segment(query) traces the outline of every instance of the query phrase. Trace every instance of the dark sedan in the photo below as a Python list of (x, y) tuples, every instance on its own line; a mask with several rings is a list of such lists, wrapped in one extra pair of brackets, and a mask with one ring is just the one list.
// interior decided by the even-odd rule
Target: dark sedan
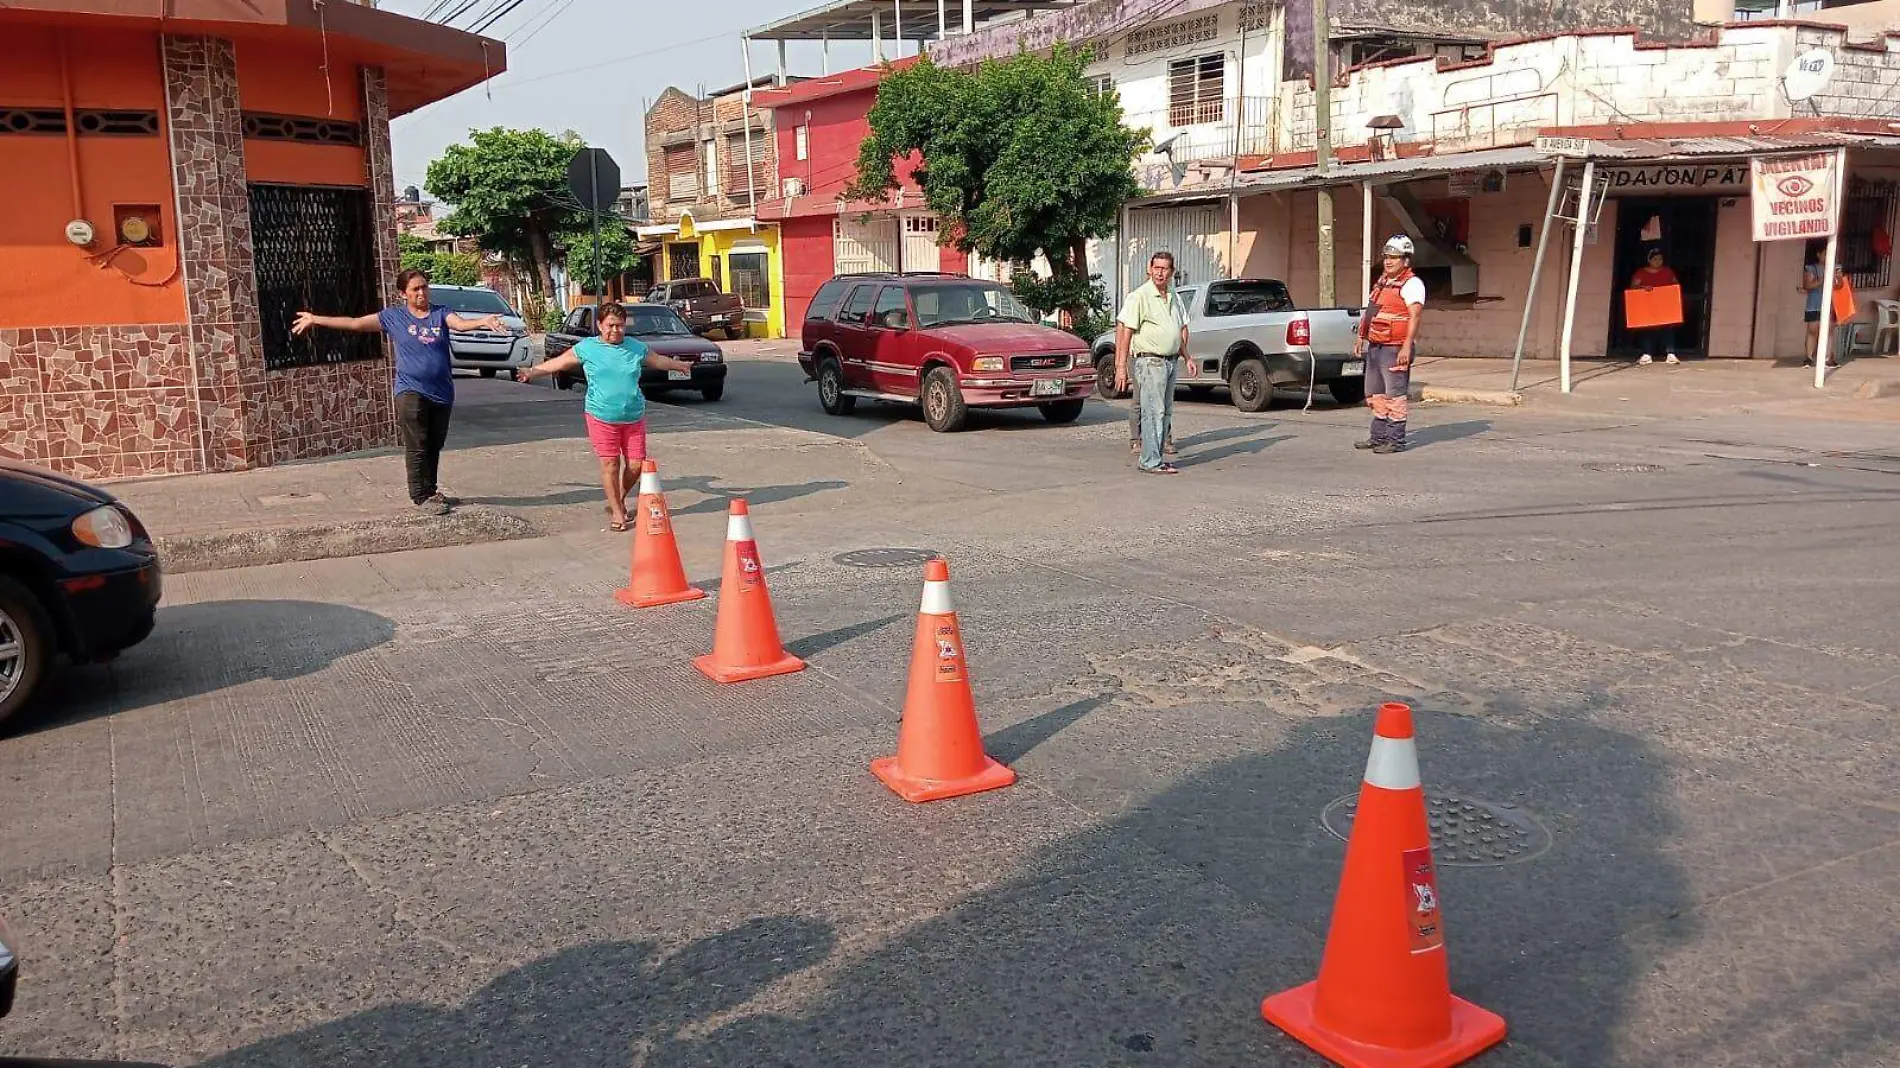
[(104, 490), (28, 465), (0, 462), (0, 725), (27, 705), (44, 683), (59, 653), (76, 663), (101, 662), (144, 640), (152, 631), (162, 590), (161, 564), (145, 528), (131, 511)]
[[(627, 304), (627, 337), (637, 340), (659, 354), (695, 364), (691, 373), (645, 368), (640, 381), (644, 391), (651, 393), (672, 388), (698, 390), (708, 402), (722, 398), (727, 371), (719, 345), (695, 335), (678, 313), (663, 304)], [(560, 331), (546, 334), (546, 357), (551, 358), (562, 354), (585, 338), (598, 336), (592, 306), (580, 306), (568, 314)], [(585, 383), (585, 374), (577, 370), (557, 375), (554, 383), (561, 389), (571, 389), (576, 383)]]

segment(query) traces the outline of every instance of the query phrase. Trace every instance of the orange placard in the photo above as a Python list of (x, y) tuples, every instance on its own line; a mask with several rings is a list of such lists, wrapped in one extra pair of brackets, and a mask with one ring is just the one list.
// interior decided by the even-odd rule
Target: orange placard
[(1624, 292), (1626, 327), (1632, 329), (1679, 325), (1684, 321), (1681, 289), (1679, 284), (1648, 289), (1629, 289)]
[(1843, 277), (1837, 283), (1833, 292), (1832, 303), (1833, 320), (1839, 324), (1854, 319), (1857, 310), (1856, 299), (1850, 283)]

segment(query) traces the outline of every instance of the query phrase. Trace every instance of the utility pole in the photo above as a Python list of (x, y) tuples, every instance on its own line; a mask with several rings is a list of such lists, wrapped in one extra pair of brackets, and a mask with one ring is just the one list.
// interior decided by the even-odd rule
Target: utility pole
[[(1316, 144), (1316, 173), (1324, 180), (1330, 170), (1331, 157), (1330, 130), (1330, 30), (1327, 0), (1314, 0), (1313, 13)], [(1334, 200), (1331, 189), (1323, 185), (1316, 190), (1318, 214), (1318, 263), (1319, 285), (1318, 302), (1320, 307), (1333, 307), (1336, 301), (1335, 232)]]

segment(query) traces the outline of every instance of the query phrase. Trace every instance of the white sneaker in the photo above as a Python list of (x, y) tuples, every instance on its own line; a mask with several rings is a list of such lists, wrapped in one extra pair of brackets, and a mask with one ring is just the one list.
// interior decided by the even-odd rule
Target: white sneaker
[(1644, 354), (1637, 360), (1638, 365), (1649, 365), (1653, 363), (1652, 357), (1648, 354)]
[(1673, 352), (1667, 354), (1665, 362), (1671, 365), (1676, 365), (1681, 362)]

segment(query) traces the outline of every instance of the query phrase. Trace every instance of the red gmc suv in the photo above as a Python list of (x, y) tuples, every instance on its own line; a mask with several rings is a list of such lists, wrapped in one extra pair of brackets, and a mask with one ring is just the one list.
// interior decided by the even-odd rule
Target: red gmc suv
[(813, 298), (803, 325), (799, 360), (809, 380), (816, 380), (823, 409), (831, 415), (849, 415), (859, 398), (921, 404), (927, 425), (934, 431), (951, 432), (963, 427), (969, 407), (1038, 407), (1048, 422), (1065, 424), (1078, 418), (1096, 381), (1086, 341), (1042, 323), (1001, 284), (955, 275), (932, 273), (871, 273), (836, 276), (822, 285)]

